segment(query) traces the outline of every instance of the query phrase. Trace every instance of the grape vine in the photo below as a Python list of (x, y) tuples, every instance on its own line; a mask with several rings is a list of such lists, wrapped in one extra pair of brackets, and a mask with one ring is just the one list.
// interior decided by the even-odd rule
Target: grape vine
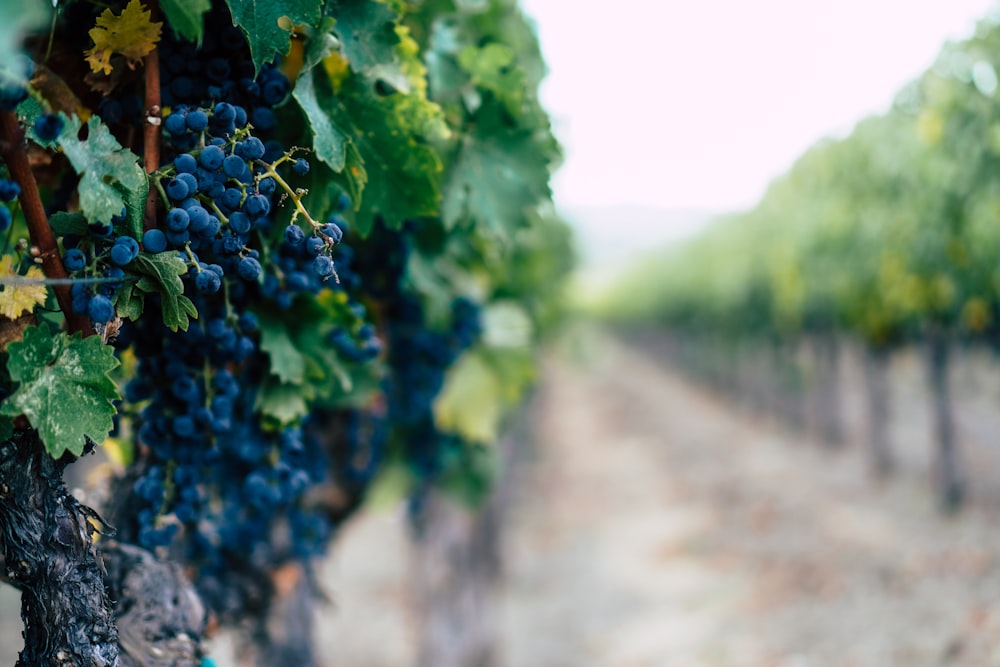
[[(153, 644), (185, 665), (202, 655), (191, 627), (210, 618), (227, 625), (260, 622), (281, 605), (276, 573), (296, 571), (301, 582), (382, 471), (405, 471), (416, 521), (422, 495), (437, 486), (473, 499), (489, 487), (490, 449), (533, 377), (534, 351), (550, 323), (571, 258), (568, 233), (552, 213), (548, 180), (559, 153), (536, 93), (544, 67), (530, 26), (512, 1), (403, 3), (374, 0), (292, 0), (270, 3), (122, 0), (99, 6), (79, 0), (0, 7), (0, 439), (0, 483), (12, 484), (13, 456), (60, 462), (58, 471), (94, 448), (111, 447), (122, 462), (101, 513), (70, 502), (57, 484), (51, 499), (90, 527), (73, 534), (78, 553), (95, 562), (92, 526), (105, 526), (113, 572), (136, 581), (157, 561), (182, 563), (191, 580), (192, 612), (174, 628), (122, 627), (129, 641), (115, 646), (114, 626), (93, 634), (80, 627), (60, 628), (63, 644), (27, 645), (20, 664), (41, 664), (59, 651), (102, 655), (103, 664), (138, 662)], [(27, 529), (0, 514), (5, 558), (16, 557), (12, 539)], [(72, 602), (109, 615), (108, 600), (95, 593)], [(24, 608), (26, 625), (53, 624)], [(137, 622), (119, 600), (118, 623)]]

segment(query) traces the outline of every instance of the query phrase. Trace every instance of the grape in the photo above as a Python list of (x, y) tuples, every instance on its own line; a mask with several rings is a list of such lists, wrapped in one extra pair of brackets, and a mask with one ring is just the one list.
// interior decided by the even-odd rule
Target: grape
[(195, 281), (196, 287), (201, 294), (213, 294), (219, 291), (221, 284), (221, 278), (214, 272), (206, 270), (197, 274)]
[(182, 153), (175, 158), (173, 163), (175, 168), (178, 173), (187, 173), (194, 174), (197, 167), (197, 160), (191, 153)]
[(272, 110), (266, 107), (257, 107), (252, 114), (252, 122), (255, 127), (261, 131), (265, 131), (273, 130), (277, 123), (275, 114)]
[(207, 128), (209, 119), (207, 114), (199, 108), (188, 113), (185, 120), (187, 129), (193, 132), (202, 132)]
[(0, 204), (0, 232), (6, 231), (11, 226), (12, 220), (12, 215), (10, 209), (6, 205)]
[(180, 232), (186, 230), (190, 223), (190, 217), (186, 210), (178, 207), (170, 210), (166, 218), (166, 224), (169, 231), (176, 232)]
[(293, 165), (292, 169), (297, 175), (304, 176), (309, 172), (310, 168), (310, 164), (306, 159), (302, 158), (298, 158)]
[(202, 150), (198, 157), (199, 164), (205, 169), (210, 171), (214, 171), (220, 168), (225, 158), (225, 154), (220, 147), (213, 145), (209, 145)]
[(60, 134), (64, 126), (64, 121), (60, 116), (53, 114), (43, 114), (36, 119), (33, 128), (39, 139), (46, 142), (55, 140)]
[(63, 264), (67, 271), (74, 272), (82, 270), (87, 265), (87, 256), (78, 248), (67, 250), (63, 257)]
[(239, 276), (245, 280), (256, 280), (261, 272), (261, 265), (257, 260), (251, 257), (245, 257), (239, 263), (237, 271)]
[(136, 258), (139, 253), (139, 247), (137, 242), (132, 237), (125, 236), (117, 238), (111, 249), (111, 258), (113, 263), (119, 266), (125, 266)]
[[(230, 187), (225, 190), (220, 198), (220, 204), (223, 209), (236, 210), (242, 202), (243, 194), (239, 189)], [(229, 160), (232, 156), (226, 160)]]
[(14, 180), (4, 178), (0, 178), (0, 201), (7, 202), (11, 202), (18, 197), (21, 191), (20, 185)]
[(312, 265), (313, 270), (319, 277), (324, 278), (331, 276), (334, 270), (334, 265), (332, 259), (324, 254), (316, 257)]
[(334, 244), (339, 243), (343, 237), (343, 230), (337, 223), (329, 222), (322, 227), (322, 233), (330, 238)]
[(190, 190), (187, 183), (179, 178), (172, 178), (167, 184), (165, 188), (168, 197), (174, 201), (180, 201), (189, 196)]
[(247, 167), (245, 161), (240, 157), (236, 155), (230, 155), (223, 160), (222, 169), (226, 176), (234, 179), (239, 178)]
[(305, 234), (299, 226), (293, 223), (287, 226), (284, 232), (284, 238), (286, 243), (293, 247), (301, 245), (305, 239)]
[(263, 142), (258, 137), (250, 137), (237, 144), (235, 151), (237, 155), (247, 160), (256, 160), (261, 159), (264, 155), (265, 151)]
[(252, 219), (266, 215), (270, 210), (270, 201), (265, 195), (249, 195), (244, 203), (244, 210)]
[(115, 314), (113, 303), (109, 298), (103, 295), (95, 295), (89, 302), (87, 309), (87, 313), (91, 320), (96, 323), (106, 323), (112, 320)]
[(317, 256), (326, 246), (326, 242), (321, 238), (317, 236), (310, 236), (306, 241), (306, 251), (309, 256)]
[(165, 130), (172, 135), (180, 135), (185, 134), (187, 128), (186, 123), (185, 114), (181, 112), (176, 111), (165, 117), (163, 125)]

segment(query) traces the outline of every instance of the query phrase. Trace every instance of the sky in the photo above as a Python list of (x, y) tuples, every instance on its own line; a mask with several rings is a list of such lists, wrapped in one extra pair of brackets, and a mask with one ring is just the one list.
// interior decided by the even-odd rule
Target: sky
[(607, 0), (521, 0), (525, 12), (535, 20), (550, 72), (540, 93), (565, 151), (565, 161), (552, 181), (557, 205), (561, 209), (624, 205), (728, 211), (749, 208), (757, 202), (772, 179), (786, 171), (807, 148), (823, 137), (845, 135), (861, 118), (887, 110), (896, 92), (930, 66), (945, 41), (970, 36), (977, 20), (995, 8), (994, 0)]

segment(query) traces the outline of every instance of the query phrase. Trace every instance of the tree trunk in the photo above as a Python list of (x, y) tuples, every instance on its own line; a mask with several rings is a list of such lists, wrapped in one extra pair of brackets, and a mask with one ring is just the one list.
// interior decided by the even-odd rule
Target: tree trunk
[(489, 503), (478, 512), (462, 506), (433, 490), (428, 492), (421, 519), (423, 529), (413, 542), (413, 576), (418, 628), (418, 667), (491, 667), (496, 664), (496, 622), (498, 614), (495, 601), (495, 588), (501, 571), (497, 541), (499, 516), (494, 503)]
[(68, 493), (62, 480), (62, 473), (72, 456), (54, 460), (47, 454), (35, 430), (22, 430), (0, 446), (0, 532), (7, 579), (22, 592), (21, 614), (25, 627), (23, 634), (25, 645), (19, 656), (17, 667), (81, 666), (115, 667), (119, 665), (118, 634), (97, 555), (92, 544), (93, 529), (87, 518), (97, 516)]
[(270, 667), (281, 665), (300, 667), (313, 667), (316, 663), (314, 651), (315, 604), (317, 593), (313, 580), (304, 563), (292, 561), (272, 574), (274, 592), (264, 615), (257, 619), (258, 626), (254, 638), (254, 663), (260, 667)]
[(942, 509), (946, 511), (954, 511), (960, 508), (964, 501), (966, 488), (961, 469), (956, 443), (953, 406), (948, 376), (949, 356), (949, 343), (944, 331), (934, 327), (928, 334), (928, 363), (936, 448), (933, 476)]
[(825, 443), (832, 446), (841, 446), (844, 442), (844, 435), (841, 417), (840, 364), (840, 345), (834, 332), (824, 332), (815, 339), (815, 349), (818, 373), (818, 408), (817, 413), (820, 438)]
[(867, 437), (873, 474), (879, 478), (887, 478), (895, 468), (895, 462), (890, 444), (888, 427), (890, 418), (889, 391), (887, 378), (889, 363), (889, 353), (885, 348), (867, 347), (865, 353), (864, 375), (868, 398), (868, 424)]

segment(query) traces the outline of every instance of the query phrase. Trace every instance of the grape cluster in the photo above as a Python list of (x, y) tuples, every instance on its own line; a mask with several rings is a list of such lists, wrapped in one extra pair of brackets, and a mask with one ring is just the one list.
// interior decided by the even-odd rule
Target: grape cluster
[(12, 221), (12, 214), (8, 205), (17, 198), (21, 190), (19, 184), (15, 181), (5, 178), (0, 178), (0, 232), (5, 232), (10, 228)]
[[(334, 346), (344, 360), (362, 362), (378, 356), (381, 346), (372, 327), (364, 325), (364, 310), (344, 290), (357, 283), (338, 282), (341, 257), (348, 265), (352, 251), (341, 243), (347, 225), (339, 215), (319, 224), (299, 208), (289, 223), (276, 224), (278, 204), (290, 201), (298, 207), (300, 194), (285, 179), (309, 173), (307, 159), (266, 138), (274, 117), (273, 107), (287, 99), (288, 81), (275, 67), (264, 67), (256, 79), (242, 32), (230, 27), (207, 30), (201, 47), (168, 37), (162, 51), (164, 102), (171, 106), (163, 122), (166, 151), (153, 181), (165, 209), (160, 228), (145, 231), (141, 242), (146, 253), (174, 253), (189, 266), (183, 282), (200, 315), (186, 330), (172, 331), (149, 316), (156, 299), (149, 297), (143, 318), (124, 327), (121, 335), (134, 340), (138, 376), (126, 386), (126, 401), (137, 414), (142, 473), (133, 486), (135, 502), (123, 531), (144, 547), (172, 549), (198, 566), (199, 585), (208, 592), (239, 567), (270, 568), (283, 558), (307, 558), (323, 551), (333, 529), (328, 513), (306, 501), (307, 490), (327, 480), (331, 464), (323, 438), (304, 425), (280, 428), (261, 419), (258, 401), (268, 373), (270, 359), (260, 348), (261, 331), (256, 312), (289, 310), (299, 298), (331, 290), (350, 315)], [(343, 466), (359, 480), (369, 480), (381, 456), (357, 443), (355, 455)], [(225, 594), (209, 594), (209, 603), (225, 606)]]
[(105, 223), (90, 223), (86, 235), (66, 234), (62, 240), (64, 249), (63, 263), (69, 275), (82, 279), (72, 285), (71, 291), (73, 312), (87, 316), (95, 324), (102, 327), (116, 318), (114, 300), (123, 284), (125, 273), (122, 269), (138, 257), (140, 250), (138, 242), (130, 236), (117, 234), (114, 229), (121, 226), (125, 213), (124, 209), (120, 215)]
[(417, 476), (420, 485), (412, 500), (416, 506), (424, 489), (441, 474), (448, 458), (448, 451), (456, 445), (452, 437), (437, 431), (433, 417), (433, 403), (442, 389), (447, 371), (460, 355), (477, 341), (482, 331), (480, 308), (476, 302), (466, 297), (458, 297), (453, 301), (450, 327), (442, 331), (428, 327), (423, 306), (418, 296), (406, 289), (403, 278), (414, 237), (421, 231), (415, 223), (408, 223), (400, 232), (379, 227), (353, 264), (366, 288), (382, 300), (388, 312), (386, 335), (389, 372), (383, 386), (388, 402), (388, 421), (394, 425), (396, 439), (403, 443), (404, 457)]

